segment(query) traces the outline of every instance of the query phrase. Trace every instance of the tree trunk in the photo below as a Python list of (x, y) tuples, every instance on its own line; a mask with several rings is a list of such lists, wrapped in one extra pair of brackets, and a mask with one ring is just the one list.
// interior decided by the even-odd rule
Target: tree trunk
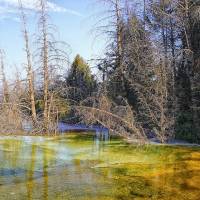
[(44, 131), (48, 131), (49, 123), (48, 113), (48, 109), (49, 89), (49, 74), (48, 57), (48, 45), (47, 26), (46, 9), (46, 4), (45, 0), (40, 0), (41, 19), (41, 24), (42, 36), (41, 34), (42, 40), (42, 55), (43, 75), (44, 81), (43, 85), (44, 91), (44, 120), (43, 125)]
[(5, 73), (4, 68), (4, 54), (2, 50), (0, 50), (0, 59), (1, 63), (0, 63), (2, 79), (3, 89), (2, 87), (3, 91), (3, 103), (8, 103), (9, 99), (8, 83), (7, 82)]
[(31, 106), (32, 117), (33, 123), (34, 124), (36, 123), (37, 119), (35, 104), (35, 96), (34, 81), (34, 77), (32, 69), (32, 67), (31, 52), (29, 44), (29, 39), (26, 23), (26, 17), (23, 11), (23, 6), (21, 0), (18, 0), (21, 13), (21, 18), (23, 26), (23, 32), (25, 43), (25, 47), (27, 62), (27, 73), (28, 83), (29, 91), (29, 95)]

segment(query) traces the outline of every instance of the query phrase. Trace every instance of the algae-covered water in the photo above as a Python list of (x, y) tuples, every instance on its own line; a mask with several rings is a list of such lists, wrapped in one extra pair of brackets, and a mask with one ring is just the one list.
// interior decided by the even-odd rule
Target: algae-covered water
[(151, 199), (168, 200), (172, 199), (181, 200), (200, 200), (200, 147), (150, 146), (136, 146), (128, 144), (119, 139), (114, 139), (110, 141), (102, 141), (92, 138), (94, 136), (69, 134), (71, 135), (53, 138), (49, 137), (0, 137), (0, 200), (60, 200), (118, 200)]

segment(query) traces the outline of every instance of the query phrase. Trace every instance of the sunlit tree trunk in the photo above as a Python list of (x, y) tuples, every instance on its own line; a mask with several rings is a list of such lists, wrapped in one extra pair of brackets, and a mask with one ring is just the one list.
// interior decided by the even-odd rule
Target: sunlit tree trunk
[(21, 19), (23, 26), (23, 32), (25, 44), (25, 48), (27, 63), (27, 75), (29, 91), (29, 96), (31, 105), (32, 117), (33, 123), (36, 123), (37, 119), (35, 104), (35, 98), (34, 81), (33, 69), (32, 65), (31, 52), (29, 44), (29, 37), (27, 29), (26, 21), (26, 17), (23, 10), (23, 6), (21, 0), (18, 0), (19, 4), (19, 6), (21, 13)]

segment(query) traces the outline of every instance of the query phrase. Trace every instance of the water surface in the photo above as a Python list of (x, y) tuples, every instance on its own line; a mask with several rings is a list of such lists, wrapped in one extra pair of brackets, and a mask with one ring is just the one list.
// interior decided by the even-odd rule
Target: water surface
[(58, 200), (62, 199), (67, 200), (123, 200), (158, 199), (167, 200), (171, 199), (184, 200), (200, 200), (200, 147), (194, 147), (147, 146), (141, 147), (127, 144), (119, 139), (111, 139), (111, 141), (101, 141), (90, 135), (82, 135), (68, 134), (70, 135), (53, 138), (54, 137), (0, 137), (0, 199), (5, 200)]

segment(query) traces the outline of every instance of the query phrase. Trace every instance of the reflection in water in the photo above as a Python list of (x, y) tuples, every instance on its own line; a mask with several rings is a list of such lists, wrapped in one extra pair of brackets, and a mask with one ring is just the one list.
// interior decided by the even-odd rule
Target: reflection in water
[(34, 170), (35, 166), (36, 152), (36, 145), (32, 145), (31, 150), (31, 157), (30, 168), (28, 168), (27, 177), (27, 192), (28, 200), (32, 200), (33, 199), (33, 195), (34, 181)]
[(48, 166), (47, 155), (47, 151), (46, 148), (43, 152), (43, 174), (44, 184), (43, 182), (44, 187), (43, 192), (44, 192), (43, 194), (43, 198), (44, 200), (48, 200)]
[(109, 134), (109, 130), (107, 129), (101, 129), (103, 130), (99, 129), (97, 130), (96, 131), (95, 138), (97, 142), (97, 140), (100, 141), (108, 141), (110, 136)]
[(118, 139), (111, 140), (105, 135), (102, 137), (98, 132), (96, 137), (84, 135), (71, 135), (54, 138), (28, 137), (20, 137), (0, 138), (0, 158), (2, 162), (0, 164), (0, 199), (5, 200), (15, 199), (20, 200), (31, 200), (35, 199), (52, 200), (56, 199), (83, 200), (107, 200), (158, 199), (166, 200), (171, 199), (182, 200), (186, 199), (197, 200), (200, 195), (200, 148), (193, 148), (158, 146), (135, 147), (124, 143)]

